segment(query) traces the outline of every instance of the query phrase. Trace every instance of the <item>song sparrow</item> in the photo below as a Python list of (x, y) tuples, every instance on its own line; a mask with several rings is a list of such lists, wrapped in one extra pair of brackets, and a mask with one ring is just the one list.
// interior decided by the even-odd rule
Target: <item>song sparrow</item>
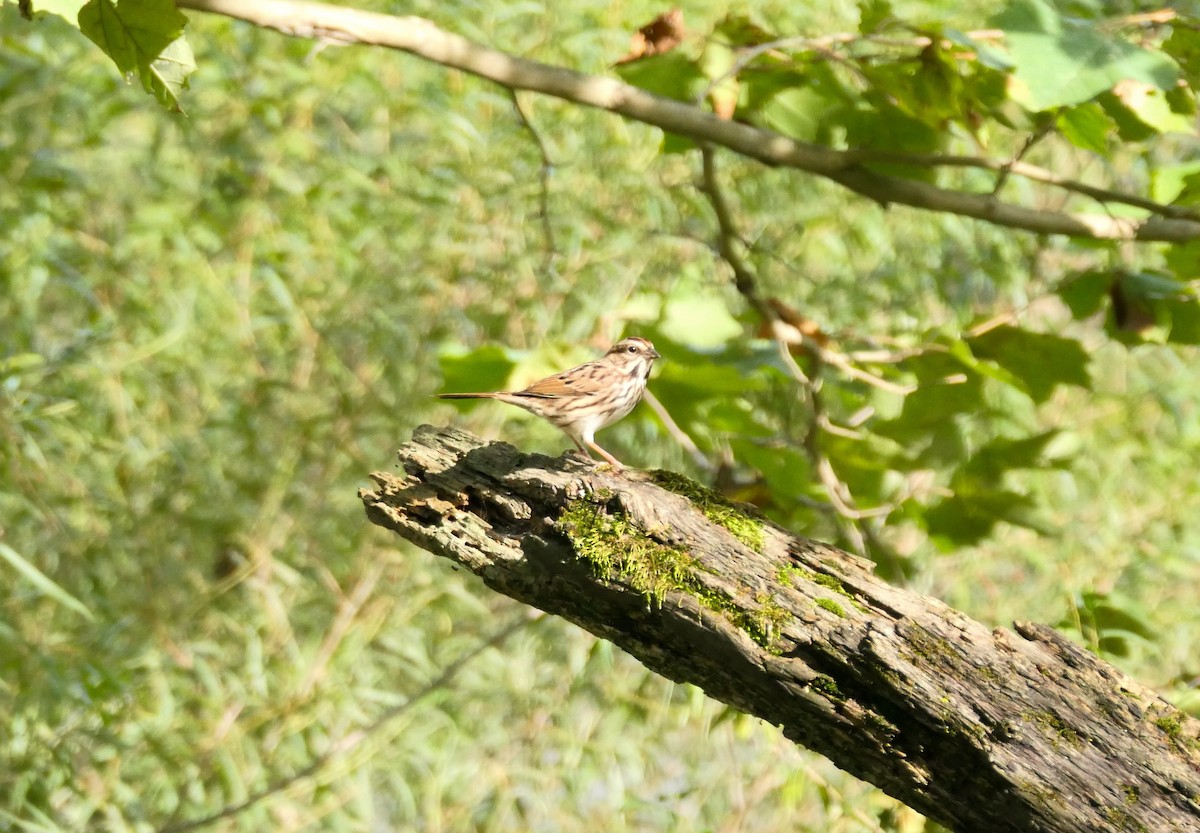
[(616, 422), (631, 412), (643, 396), (648, 376), (654, 360), (660, 357), (649, 340), (630, 336), (618, 342), (601, 358), (534, 382), (523, 390), (511, 392), (453, 393), (438, 394), (441, 399), (490, 398), (521, 407), (549, 421), (569, 436), (580, 451), (587, 455), (587, 448), (593, 449), (617, 469), (623, 465), (594, 441), (594, 433)]

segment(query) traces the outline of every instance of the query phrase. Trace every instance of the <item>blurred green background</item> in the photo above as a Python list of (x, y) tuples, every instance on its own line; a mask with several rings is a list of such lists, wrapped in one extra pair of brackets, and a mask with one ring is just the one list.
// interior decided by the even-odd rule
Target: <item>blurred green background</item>
[[(922, 830), (894, 801), (686, 686), (673, 685), (574, 627), (530, 613), (365, 522), (356, 492), (421, 422), (450, 423), (552, 455), (571, 445), (551, 427), (496, 403), (456, 409), (431, 399), (435, 391), (521, 383), (596, 355), (621, 334), (651, 335), (667, 359), (650, 388), (713, 460), (729, 449), (758, 468), (770, 512), (800, 533), (851, 546), (847, 524), (811, 507), (815, 491), (801, 454), (758, 441), (800, 431), (804, 403), (777, 367), (711, 245), (714, 225), (690, 155), (660, 156), (657, 131), (543, 98), (521, 98), (553, 161), (543, 218), (538, 148), (503, 90), (400, 54), (322, 46), (195, 13), (188, 31), (199, 65), (181, 115), (165, 113), (74, 30), (51, 17), (27, 24), (9, 3), (0, 8), (0, 743), (0, 829), (145, 831), (238, 804), (332, 751), (326, 766), (214, 825), (213, 830)], [(1195, 708), (1200, 580), (1200, 391), (1194, 346), (1118, 343), (1094, 320), (1072, 321), (1052, 292), (1067, 271), (1107, 263), (1112, 252), (854, 199), (827, 182), (721, 158), (763, 289), (849, 341), (920, 344), (1015, 308), (1036, 328), (1077, 338), (1089, 351), (1091, 388), (1057, 384), (1041, 403), (983, 387), (978, 409), (957, 419), (961, 460), (996, 438), (1047, 435), (1049, 461), (1003, 477), (1036, 511), (1035, 521), (991, 525), (971, 543), (939, 535), (915, 502), (871, 527), (896, 576), (994, 626), (1019, 618), (1052, 622), (1186, 707)], [(627, 49), (629, 33), (662, 10), (642, 3), (421, 2), (403, 8), (512, 53), (602, 74)], [(645, 405), (599, 439), (626, 463), (704, 475)], [(874, 442), (842, 456), (844, 477), (884, 494), (934, 468)], [(755, 11), (785, 31), (828, 33), (857, 27), (855, 5), (761, 3)], [(416, 705), (356, 736), (513, 620), (525, 623)], [(901, 408), (880, 391), (830, 379), (825, 394), (834, 415)], [(897, 7), (977, 27), (987, 11), (926, 2)], [(685, 5), (689, 26), (709, 30), (725, 9)]]

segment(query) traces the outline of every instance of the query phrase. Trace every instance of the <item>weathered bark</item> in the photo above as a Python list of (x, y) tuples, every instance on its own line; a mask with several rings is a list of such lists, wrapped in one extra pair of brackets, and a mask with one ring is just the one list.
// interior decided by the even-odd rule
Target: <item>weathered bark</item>
[(868, 562), (745, 515), (669, 473), (613, 472), (572, 457), (553, 460), (458, 432), (422, 426), (398, 454), (407, 475), (373, 474), (378, 489), (361, 493), (370, 520), (475, 572), (493, 589), (575, 623), (618, 645), (664, 677), (697, 685), (714, 698), (780, 726), (786, 736), (960, 833), (1143, 831), (1200, 831), (1200, 725), (1146, 688), (1041, 624), (1017, 623), (1014, 631), (987, 628), (934, 599), (890, 586), (873, 576)]

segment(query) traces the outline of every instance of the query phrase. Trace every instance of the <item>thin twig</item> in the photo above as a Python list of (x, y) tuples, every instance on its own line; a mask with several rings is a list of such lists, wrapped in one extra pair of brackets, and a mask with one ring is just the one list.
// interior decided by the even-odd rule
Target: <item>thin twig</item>
[(716, 243), (719, 255), (730, 267), (733, 272), (737, 290), (758, 313), (763, 320), (769, 322), (775, 319), (774, 313), (758, 291), (756, 277), (743, 258), (736, 245), (740, 240), (733, 218), (718, 181), (716, 171), (715, 151), (711, 145), (701, 145), (702, 175), (699, 188), (707, 197), (716, 217), (718, 228)]
[(866, 556), (866, 539), (858, 524), (869, 516), (855, 507), (847, 485), (839, 479), (831, 462), (820, 446), (820, 434), (828, 422), (821, 402), (822, 371), (828, 358), (834, 358), (836, 367), (849, 375), (898, 392), (904, 389), (853, 368), (838, 354), (822, 350), (815, 345), (807, 351), (815, 366), (811, 375), (804, 372), (794, 360), (789, 345), (779, 331), (780, 320), (778, 314), (760, 294), (756, 275), (741, 256), (736, 244), (742, 240), (717, 176), (715, 152), (711, 146), (701, 145), (702, 173), (699, 188), (707, 196), (717, 220), (716, 249), (733, 271), (737, 289), (769, 328), (786, 366), (808, 399), (810, 418), (803, 445), (835, 510), (834, 518), (855, 551)]
[(1092, 198), (1098, 202), (1124, 204), (1167, 218), (1183, 220), (1200, 220), (1200, 211), (1193, 208), (1159, 203), (1147, 198), (1094, 186), (1061, 176), (1045, 168), (1020, 161), (1003, 161), (974, 156), (911, 153), (861, 148), (844, 151), (848, 156), (863, 164), (895, 164), (922, 167), (953, 167), (976, 168), (998, 172), (1007, 171), (1026, 179)]
[(533, 124), (521, 103), (516, 88), (507, 88), (515, 111), (522, 125), (533, 139), (538, 149), (541, 160), (539, 175), (539, 209), (538, 213), (546, 249), (544, 259), (546, 271), (551, 273), (558, 251), (551, 221), (549, 204), (550, 182), (555, 166), (549, 154), (546, 146), (539, 132)]
[(1017, 151), (1009, 162), (1001, 166), (992, 191), (993, 195), (998, 196), (1015, 168), (1034, 147), (1038, 143), (1053, 131), (1053, 122), (1047, 122), (1034, 132), (1026, 137)]
[(691, 438), (674, 420), (658, 398), (648, 389), (644, 393), (644, 400), (660, 419), (671, 436), (692, 458), (698, 467), (707, 472), (714, 471), (716, 467), (699, 448)]
[(540, 613), (532, 618), (523, 612), (508, 624), (449, 664), (440, 674), (403, 702), (385, 711), (370, 724), (333, 744), (328, 751), (317, 757), (307, 766), (255, 793), (235, 804), (229, 805), (210, 815), (187, 821), (169, 824), (159, 829), (159, 833), (183, 833), (204, 827), (234, 816), (306, 779), (313, 777), (337, 758), (355, 749), (384, 725), (403, 714), (427, 697), (447, 685), (472, 661), (487, 650), (501, 644), (518, 631), (543, 618), (545, 614)]
[(897, 384), (862, 370), (853, 365), (843, 356), (835, 351), (827, 350), (821, 350), (822, 357), (825, 362), (837, 368), (850, 377), (887, 392), (905, 396), (915, 391), (915, 386)]

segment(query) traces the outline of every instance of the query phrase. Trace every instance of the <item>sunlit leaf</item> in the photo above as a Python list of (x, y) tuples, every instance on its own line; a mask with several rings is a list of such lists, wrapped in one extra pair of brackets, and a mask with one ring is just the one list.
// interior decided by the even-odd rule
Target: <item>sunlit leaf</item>
[(742, 439), (736, 439), (731, 442), (731, 448), (738, 462), (759, 472), (780, 500), (794, 500), (809, 493), (812, 485), (811, 468), (807, 456), (800, 450), (795, 448), (757, 443)]
[(748, 392), (761, 387), (761, 382), (753, 378), (747, 378), (741, 370), (728, 364), (711, 361), (702, 361), (689, 364), (675, 360), (663, 363), (662, 372), (653, 381), (659, 386), (686, 388), (702, 395), (734, 394)]
[(1128, 79), (1116, 83), (1111, 93), (1114, 99), (1134, 117), (1157, 133), (1174, 133), (1196, 134), (1196, 126), (1194, 118), (1174, 111), (1164, 91), (1153, 85)]
[(439, 363), (443, 379), (443, 392), (485, 392), (504, 388), (515, 365), (504, 349), (493, 345), (487, 345), (468, 352), (455, 352), (448, 349), (439, 355)]
[(1076, 146), (1105, 156), (1109, 154), (1114, 126), (1113, 120), (1105, 113), (1104, 108), (1095, 102), (1087, 102), (1072, 107), (1064, 108), (1057, 116), (1056, 125), (1065, 137)]
[(626, 82), (660, 96), (686, 101), (694, 101), (708, 83), (708, 79), (696, 62), (680, 49), (617, 65), (615, 71)]
[(1159, 635), (1147, 621), (1144, 612), (1136, 609), (1137, 605), (1121, 598), (1105, 593), (1085, 591), (1076, 599), (1072, 610), (1058, 622), (1057, 627), (1081, 632), (1084, 639), (1092, 643), (1098, 651), (1116, 656), (1128, 656), (1130, 649), (1128, 636), (1132, 635), (1147, 640), (1155, 640)]
[(89, 0), (78, 12), (78, 21), (81, 31), (109, 55), (123, 74), (137, 73), (147, 91), (153, 93), (160, 102), (170, 106), (178, 106), (178, 93), (185, 85), (186, 77), (195, 67), (190, 48), (180, 41), (186, 20), (170, 0), (120, 0), (119, 4), (108, 0)]
[(1064, 16), (1044, 0), (1015, 0), (991, 21), (1005, 32), (1004, 44), (1015, 64), (1013, 96), (1032, 110), (1038, 111), (1087, 101), (1125, 80), (1144, 82), (1162, 90), (1171, 88), (1179, 76), (1177, 66), (1165, 56), (1122, 39), (1119, 35), (1103, 32), (1090, 22)]
[(185, 38), (179, 38), (168, 45), (151, 65), (149, 72), (149, 88), (159, 102), (168, 107), (179, 108), (181, 92), (188, 87), (188, 78), (197, 68), (190, 44)]
[(761, 109), (762, 121), (769, 127), (787, 136), (806, 141), (817, 141), (829, 125), (823, 116), (836, 104), (807, 84), (777, 91)]
[(804, 74), (788, 67), (776, 69), (758, 67), (742, 74), (742, 102), (745, 116), (756, 122), (789, 136), (807, 141), (827, 141), (840, 124), (842, 116), (855, 99), (826, 65), (817, 65)]
[(708, 99), (715, 113), (722, 118), (731, 119), (736, 108), (739, 95), (738, 91), (739, 83), (735, 73), (736, 56), (733, 49), (727, 44), (717, 39), (710, 39), (706, 43), (699, 62), (700, 70), (709, 81), (708, 92)]
[(666, 302), (660, 329), (675, 342), (701, 349), (717, 347), (743, 332), (743, 326), (730, 314), (727, 302), (713, 293), (697, 291), (670, 296)]
[(6, 562), (18, 573), (44, 595), (90, 620), (94, 620), (94, 616), (87, 607), (9, 546), (0, 541), (0, 558)]
[(1200, 161), (1190, 161), (1156, 166), (1152, 172), (1150, 197), (1159, 202), (1183, 205), (1194, 205), (1200, 201)]

